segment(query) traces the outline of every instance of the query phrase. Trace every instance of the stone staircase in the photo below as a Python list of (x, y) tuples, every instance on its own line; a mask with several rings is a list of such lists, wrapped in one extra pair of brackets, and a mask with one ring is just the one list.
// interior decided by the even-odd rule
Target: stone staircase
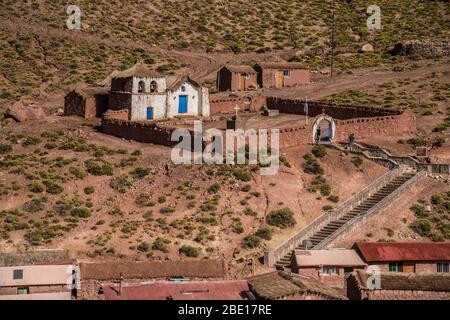
[(326, 212), (285, 242), (273, 250), (265, 252), (264, 259), (265, 265), (282, 269), (290, 265), (291, 256), (294, 249), (319, 249), (326, 248), (340, 236), (349, 231), (356, 226), (364, 223), (367, 218), (378, 213), (419, 179), (427, 174), (425, 170), (418, 172), (414, 169), (410, 167), (398, 167), (389, 171), (362, 190), (332, 210)]

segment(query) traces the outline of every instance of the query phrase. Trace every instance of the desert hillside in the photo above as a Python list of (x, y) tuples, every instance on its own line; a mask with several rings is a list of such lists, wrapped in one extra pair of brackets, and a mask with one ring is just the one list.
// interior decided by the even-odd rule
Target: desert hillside
[[(372, 2), (363, 0), (341, 1), (289, 1), (223, 1), (219, 0), (179, 1), (79, 1), (82, 15), (81, 30), (68, 30), (65, 25), (67, 18), (66, 8), (71, 1), (9, 1), (2, 1), (0, 17), (0, 104), (25, 99), (32, 101), (44, 99), (56, 93), (61, 94), (71, 86), (79, 82), (94, 84), (103, 79), (114, 69), (124, 70), (140, 59), (162, 72), (187, 72), (210, 83), (214, 73), (220, 64), (227, 62), (282, 59), (293, 61), (305, 61), (313, 71), (329, 67), (330, 59), (331, 30), (334, 24), (335, 69), (339, 72), (357, 67), (368, 67), (402, 62), (406, 57), (393, 57), (385, 53), (398, 41), (414, 39), (447, 39), (450, 33), (449, 5), (445, 1), (385, 0), (376, 2), (382, 10), (382, 29), (371, 32), (366, 28), (367, 8)], [(368, 42), (374, 46), (374, 52), (359, 53), (362, 46)]]
[[(179, 255), (204, 258), (223, 257), (237, 268), (250, 257), (260, 257), (264, 249), (275, 246), (322, 213), (353, 194), (385, 172), (386, 168), (365, 160), (356, 166), (352, 157), (333, 150), (316, 152), (309, 146), (286, 149), (281, 158), (283, 164), (278, 174), (273, 176), (261, 176), (257, 166), (174, 166), (168, 159), (170, 150), (164, 147), (125, 141), (96, 132), (92, 125), (76, 118), (63, 119), (54, 117), (47, 120), (52, 126), (52, 130), (46, 130), (36, 122), (31, 127), (24, 122), (1, 132), (0, 193), (2, 207), (0, 211), (1, 231), (0, 247), (5, 251), (21, 250), (32, 247), (63, 248), (72, 250), (80, 259), (111, 260), (177, 259)], [(306, 170), (306, 154), (318, 164), (314, 171)], [(270, 217), (275, 214), (281, 221), (271, 222)]]

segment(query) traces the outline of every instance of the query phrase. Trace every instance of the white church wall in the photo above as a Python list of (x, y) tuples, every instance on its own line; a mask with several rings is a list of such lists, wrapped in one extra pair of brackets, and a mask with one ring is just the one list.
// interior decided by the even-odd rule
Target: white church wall
[(132, 100), (131, 116), (130, 120), (136, 121), (143, 120), (147, 120), (147, 108), (152, 106), (153, 110), (153, 120), (165, 118), (166, 105), (167, 101), (167, 96), (164, 92), (164, 94), (143, 94), (133, 95)]
[[(186, 81), (173, 91), (168, 91), (168, 102), (169, 104), (168, 117), (172, 117), (180, 115), (199, 115), (199, 105), (201, 98), (199, 95), (199, 88), (187, 81)], [(187, 104), (187, 113), (178, 114), (179, 100), (179, 96), (181, 96), (186, 94), (188, 103)], [(181, 91), (184, 85), (185, 91)]]

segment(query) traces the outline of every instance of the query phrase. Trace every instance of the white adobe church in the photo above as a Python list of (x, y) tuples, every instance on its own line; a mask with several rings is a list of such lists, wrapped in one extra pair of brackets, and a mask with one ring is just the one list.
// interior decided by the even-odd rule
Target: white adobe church
[(209, 116), (210, 112), (209, 103), (209, 96), (208, 89), (202, 86), (195, 81), (186, 76), (165, 76), (153, 71), (149, 70), (144, 63), (138, 62), (134, 66), (127, 70), (114, 73), (111, 78), (111, 87), (109, 95), (109, 109), (114, 110), (118, 110), (127, 109), (129, 120), (136, 121), (150, 121), (159, 119), (172, 118), (176, 116)]

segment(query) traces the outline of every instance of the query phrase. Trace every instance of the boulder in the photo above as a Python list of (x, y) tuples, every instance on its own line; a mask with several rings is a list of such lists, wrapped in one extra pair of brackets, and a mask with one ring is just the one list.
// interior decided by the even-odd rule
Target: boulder
[(374, 51), (374, 48), (372, 44), (367, 43), (363, 45), (361, 49), (361, 52), (370, 52)]
[(28, 106), (24, 106), (21, 102), (17, 102), (12, 105), (6, 110), (6, 116), (10, 117), (19, 122), (44, 119), (46, 115), (44, 111), (41, 107), (32, 105)]

